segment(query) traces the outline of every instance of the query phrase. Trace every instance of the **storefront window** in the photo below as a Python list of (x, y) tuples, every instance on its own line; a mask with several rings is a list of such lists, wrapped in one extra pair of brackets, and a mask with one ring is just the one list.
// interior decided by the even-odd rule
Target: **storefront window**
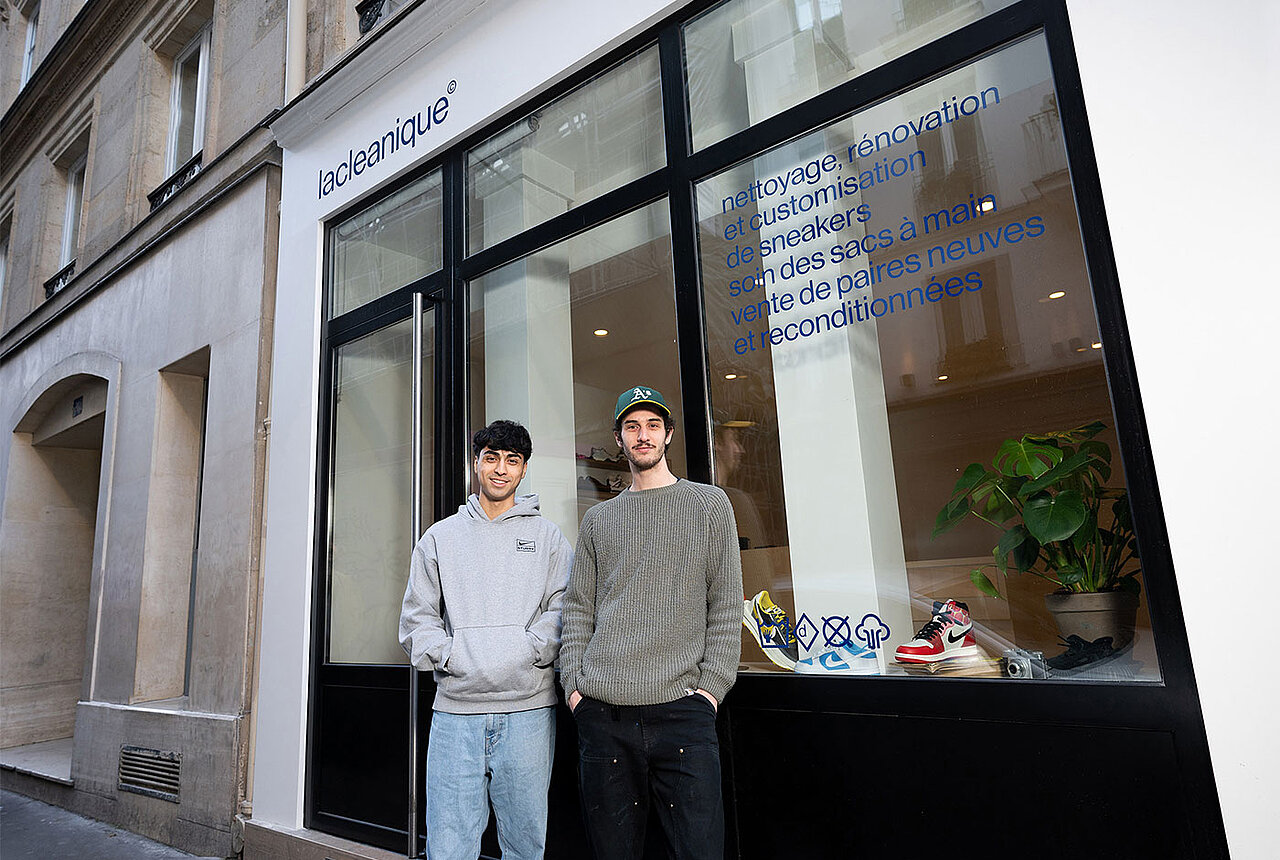
[(466, 154), (468, 247), (471, 252), (480, 251), (663, 166), (666, 162), (657, 47), (648, 48), (569, 94), (533, 112)]
[(337, 225), (330, 231), (329, 316), (336, 317), (415, 281), (441, 268), (443, 241), (441, 172), (436, 170)]
[(1045, 42), (1036, 35), (705, 180), (697, 186), (701, 272), (710, 365), (715, 481), (728, 491), (739, 523), (744, 573), (744, 662), (753, 669), (818, 674), (921, 674), (1124, 681), (1160, 680), (1099, 334)]
[(684, 27), (693, 142), (695, 150), (705, 147), (909, 52), (1012, 3), (1008, 0), (731, 0), (705, 13)]
[[(543, 513), (558, 525), (571, 542), (576, 542), (578, 525), (587, 508), (628, 488), (630, 472), (613, 437), (612, 409), (621, 390), (640, 384), (658, 387), (673, 410), (677, 426), (682, 427), (669, 216), (666, 202), (660, 200), (481, 277), (470, 285), (471, 426), (475, 429), (499, 418), (518, 420), (529, 428), (535, 448), (521, 492), (538, 492)], [(676, 474), (687, 474), (683, 444), (678, 436), (667, 456)]]
[[(412, 409), (412, 321), (408, 318), (336, 348), (332, 394), (332, 433), (329, 564), (329, 662), (407, 664), (407, 658), (397, 639), (398, 622), (412, 546), (410, 501)], [(432, 397), (423, 398), (423, 488), (424, 524), (432, 521), (431, 491), (433, 486)], [(423, 317), (425, 354), (422, 360), (424, 390), (432, 390), (434, 360), (430, 345), (434, 342), (432, 311)]]

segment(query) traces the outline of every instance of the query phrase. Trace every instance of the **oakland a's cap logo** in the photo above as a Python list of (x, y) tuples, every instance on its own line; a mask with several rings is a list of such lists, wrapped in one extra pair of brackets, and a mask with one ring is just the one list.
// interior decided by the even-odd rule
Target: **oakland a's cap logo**
[(645, 386), (638, 386), (631, 389), (625, 390), (618, 397), (614, 413), (615, 420), (619, 419), (623, 412), (640, 403), (648, 403), (653, 405), (656, 409), (670, 417), (671, 413), (661, 393), (655, 389)]

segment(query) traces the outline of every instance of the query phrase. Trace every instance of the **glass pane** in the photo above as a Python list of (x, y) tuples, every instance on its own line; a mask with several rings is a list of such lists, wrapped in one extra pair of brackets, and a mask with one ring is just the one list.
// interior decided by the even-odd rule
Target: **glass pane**
[[(534, 452), (520, 492), (538, 492), (543, 514), (556, 523), (571, 542), (576, 542), (579, 521), (589, 506), (629, 487), (629, 470), (614, 442), (612, 409), (620, 392), (639, 383), (658, 388), (673, 411), (678, 429), (682, 424), (669, 218), (665, 200), (623, 216), (493, 272), (472, 283), (470, 319), (471, 425), (474, 430), (500, 418), (521, 421), (531, 432)], [(667, 458), (676, 475), (686, 475), (684, 445), (677, 436)]]
[(175, 142), (174, 170), (186, 163), (195, 153), (198, 148), (195, 141), (195, 132), (200, 59), (200, 51), (196, 50), (179, 62), (175, 70), (176, 89), (175, 120), (176, 125)]
[(33, 6), (28, 14), (21, 78), (21, 84), (24, 85), (30, 78), (31, 74), (35, 67), (35, 53), (36, 49), (40, 7), (38, 3)]
[(417, 280), (441, 268), (443, 243), (441, 174), (438, 169), (337, 225), (331, 231), (330, 294), (330, 316), (338, 316)]
[(86, 163), (83, 157), (68, 173), (68, 190), (65, 215), (63, 255), (61, 262), (64, 266), (77, 256), (83, 198)]
[(704, 14), (685, 26), (685, 51), (694, 149), (703, 148), (1013, 3), (1009, 0), (732, 0)]
[(469, 249), (473, 252), (488, 247), (665, 165), (665, 150), (657, 47), (652, 47), (622, 63), (577, 90), (537, 110), (467, 153), (467, 216)]
[(9, 248), (9, 227), (7, 223), (0, 226), (0, 308), (3, 308), (3, 302), (4, 290), (7, 272), (7, 260)]
[(744, 660), (756, 669), (827, 674), (1049, 675), (1062, 679), (1155, 681), (1159, 676), (1099, 337), (1044, 39), (1037, 35), (700, 183), (697, 192), (702, 280), (711, 368), (715, 478), (731, 496), (740, 523), (745, 587)]
[[(329, 661), (336, 663), (407, 663), (407, 658), (398, 641), (398, 620), (407, 576), (411, 548), (410, 471), (412, 329), (409, 318), (335, 349), (335, 381), (332, 393), (332, 480), (329, 573)], [(433, 458), (433, 316), (424, 313), (423, 398), (423, 529), (432, 522)]]

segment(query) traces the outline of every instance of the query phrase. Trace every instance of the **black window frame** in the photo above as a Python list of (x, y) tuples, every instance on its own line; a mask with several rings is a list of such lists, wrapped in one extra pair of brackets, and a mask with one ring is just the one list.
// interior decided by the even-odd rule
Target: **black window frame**
[[(422, 292), (436, 306), (435, 510), (443, 516), (465, 501), (467, 490), (469, 284), (480, 276), (664, 197), (670, 210), (678, 346), (689, 478), (711, 480), (710, 380), (699, 264), (695, 183), (1034, 34), (1043, 33), (1047, 45), (1100, 337), (1106, 345), (1103, 360), (1143, 563), (1143, 577), (1161, 676), (1158, 682), (1039, 681), (1028, 683), (976, 678), (860, 677), (827, 679), (769, 674), (742, 674), (725, 709), (773, 709), (781, 698), (790, 710), (843, 714), (900, 713), (950, 719), (1016, 719), (1031, 724), (1134, 728), (1172, 733), (1184, 774), (1200, 782), (1187, 826), (1193, 843), (1215, 857), (1225, 838), (1169, 543), (1065, 0), (1021, 0), (706, 147), (693, 152), (682, 27), (724, 0), (696, 0), (576, 72), (471, 133), (395, 181), (337, 212), (323, 224), (327, 235), (331, 227), (435, 169), (442, 169), (444, 258), (442, 269), (336, 318), (323, 320), (320, 341), (317, 489), (313, 573), (313, 615), (305, 816), (307, 826), (366, 841), (376, 841), (373, 826), (329, 816), (315, 807), (311, 783), (319, 727), (316, 691), (324, 684), (376, 684), (408, 693), (405, 666), (327, 664), (327, 571), (332, 371), (336, 347), (410, 315), (413, 293)], [(466, 152), (537, 108), (574, 90), (655, 42), (658, 46), (667, 164), (485, 249), (466, 254)], [(327, 301), (330, 237), (325, 237), (324, 281)], [(423, 683), (424, 713), (430, 714), (431, 683)], [(386, 844), (401, 846), (404, 830)]]

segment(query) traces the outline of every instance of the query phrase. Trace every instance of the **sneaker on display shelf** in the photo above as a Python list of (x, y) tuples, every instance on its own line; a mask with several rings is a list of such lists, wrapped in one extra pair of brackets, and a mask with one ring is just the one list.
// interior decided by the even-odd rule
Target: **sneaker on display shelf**
[(798, 646), (792, 623), (785, 610), (775, 604), (766, 590), (762, 590), (750, 600), (744, 600), (743, 613), (743, 623), (771, 662), (785, 669), (794, 670), (798, 659)]
[(1069, 647), (1066, 651), (1045, 661), (1049, 667), (1060, 670), (1068, 670), (1107, 659), (1118, 653), (1113, 647), (1113, 636), (1104, 636), (1092, 641), (1085, 640), (1072, 633), (1063, 640), (1060, 636), (1060, 641)]
[(898, 647), (895, 652), (895, 659), (902, 663), (931, 663), (963, 657), (977, 656), (978, 650), (972, 631), (972, 621), (966, 604), (955, 600), (949, 600), (935, 605), (933, 618), (924, 625), (911, 641)]

